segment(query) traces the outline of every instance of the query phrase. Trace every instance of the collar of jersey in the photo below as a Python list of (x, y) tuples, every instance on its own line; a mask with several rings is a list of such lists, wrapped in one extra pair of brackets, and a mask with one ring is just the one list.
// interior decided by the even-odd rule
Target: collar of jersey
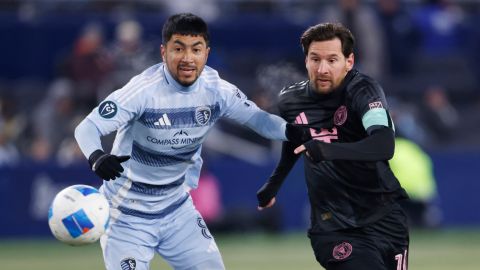
[(194, 91), (197, 87), (198, 83), (198, 78), (192, 85), (188, 86), (184, 86), (174, 79), (172, 75), (169, 73), (168, 69), (164, 63), (163, 68), (167, 84), (171, 85), (176, 89), (181, 92), (190, 92)]

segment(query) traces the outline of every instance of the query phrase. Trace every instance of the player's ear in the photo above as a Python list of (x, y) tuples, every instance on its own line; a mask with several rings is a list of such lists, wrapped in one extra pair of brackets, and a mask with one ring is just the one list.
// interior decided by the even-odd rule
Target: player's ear
[(160, 50), (163, 63), (164, 62), (166, 62), (165, 57), (165, 51), (166, 49), (162, 43), (160, 46)]
[(354, 62), (354, 54), (352, 53), (347, 57), (346, 62), (346, 64), (347, 72), (351, 70), (353, 68)]
[(210, 51), (210, 47), (207, 47), (206, 50), (205, 62), (207, 62)]

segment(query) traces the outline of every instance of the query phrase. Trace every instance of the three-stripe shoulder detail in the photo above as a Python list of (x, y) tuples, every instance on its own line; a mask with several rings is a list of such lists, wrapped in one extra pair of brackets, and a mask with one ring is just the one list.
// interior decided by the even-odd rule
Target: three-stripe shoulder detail
[(304, 90), (308, 83), (308, 81), (300, 81), (302, 82), (298, 82), (291, 85), (283, 88), (280, 92), (279, 95), (281, 96), (288, 93), (298, 91)]
[(124, 104), (136, 96), (140, 93), (146, 90), (164, 80), (164, 77), (157, 73), (155, 76), (144, 76), (141, 74), (132, 79), (129, 83), (122, 88), (122, 92), (117, 99), (120, 104)]

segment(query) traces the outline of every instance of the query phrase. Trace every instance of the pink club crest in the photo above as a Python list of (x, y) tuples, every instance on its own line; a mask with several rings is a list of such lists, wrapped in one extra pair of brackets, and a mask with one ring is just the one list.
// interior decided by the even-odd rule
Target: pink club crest
[(352, 246), (350, 243), (346, 242), (342, 242), (341, 244), (337, 245), (333, 248), (333, 252), (332, 254), (335, 259), (339, 260), (343, 260), (349, 257), (351, 254), (353, 250)]
[(346, 106), (342, 105), (336, 111), (334, 115), (334, 123), (336, 126), (340, 126), (344, 124), (346, 122), (347, 118), (347, 110)]

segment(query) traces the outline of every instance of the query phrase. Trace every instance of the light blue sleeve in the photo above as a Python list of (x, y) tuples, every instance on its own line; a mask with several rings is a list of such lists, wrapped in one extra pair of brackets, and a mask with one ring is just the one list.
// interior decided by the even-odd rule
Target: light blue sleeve
[(285, 132), (286, 126), (286, 121), (280, 117), (272, 114), (270, 114), (260, 109), (244, 124), (255, 131), (262, 136), (269, 139), (280, 140), (287, 140)]
[(77, 142), (82, 152), (86, 156), (87, 160), (91, 153), (98, 149), (102, 149), (100, 137), (100, 133), (95, 125), (90, 120), (86, 118), (76, 127), (74, 135)]
[(247, 126), (265, 138), (277, 140), (287, 140), (285, 134), (286, 122), (280, 117), (266, 112), (262, 110), (253, 102), (247, 99), (246, 95), (238, 89), (236, 89), (226, 96), (225, 102), (226, 104), (226, 109), (223, 115), (228, 118)]
[(141, 113), (142, 107), (142, 92), (154, 83), (144, 78), (139, 75), (134, 78), (122, 88), (113, 92), (92, 111), (77, 127), (75, 131), (75, 137), (83, 154), (88, 158), (91, 153), (98, 149), (102, 149), (100, 137), (107, 135), (117, 130), (122, 126), (127, 124)]
[(121, 89), (115, 91), (105, 98), (87, 117), (87, 118), (93, 122), (102, 136), (107, 135), (117, 130), (122, 126), (129, 123), (133, 119), (139, 116), (142, 112), (144, 106), (143, 101), (145, 96), (145, 92), (149, 89), (150, 86), (154, 85), (155, 81), (151, 82), (150, 80), (144, 78), (140, 75), (135, 77)]

